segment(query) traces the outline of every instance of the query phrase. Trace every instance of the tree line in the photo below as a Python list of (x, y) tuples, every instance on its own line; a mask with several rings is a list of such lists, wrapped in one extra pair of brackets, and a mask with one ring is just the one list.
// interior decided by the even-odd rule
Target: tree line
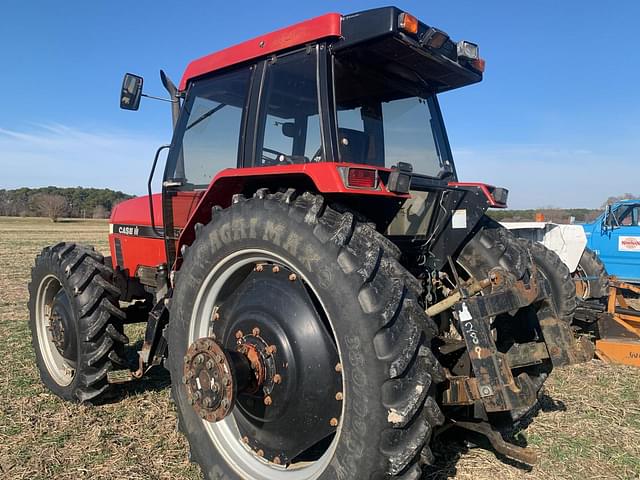
[(0, 189), (0, 216), (34, 216), (47, 217), (55, 221), (62, 217), (81, 218), (108, 218), (115, 204), (134, 197), (122, 192), (109, 189), (104, 189), (77, 187), (65, 188), (50, 186), (39, 188)]
[(594, 221), (602, 212), (606, 206), (617, 202), (621, 200), (632, 199), (639, 199), (640, 195), (629, 193), (625, 193), (618, 196), (610, 196), (602, 204), (600, 208), (595, 209), (575, 208), (571, 209), (557, 208), (542, 208), (536, 209), (514, 210), (509, 209), (501, 210), (491, 210), (488, 212), (491, 217), (498, 221), (516, 222), (519, 221), (535, 221), (537, 214), (542, 214), (545, 221), (564, 224), (568, 223), (572, 220), (578, 223), (584, 223)]

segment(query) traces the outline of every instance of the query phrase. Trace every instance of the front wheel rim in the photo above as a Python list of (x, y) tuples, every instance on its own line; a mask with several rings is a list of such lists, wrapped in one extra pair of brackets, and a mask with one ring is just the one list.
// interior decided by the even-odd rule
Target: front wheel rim
[(40, 283), (37, 292), (36, 297), (35, 320), (38, 345), (41, 356), (47, 370), (52, 379), (59, 385), (64, 387), (71, 384), (75, 376), (75, 370), (71, 364), (61, 355), (54, 343), (50, 326), (52, 310), (55, 296), (61, 291), (64, 291), (60, 282), (55, 275), (47, 275)]
[[(324, 452), (315, 461), (293, 463), (286, 467), (269, 462), (256, 455), (243, 440), (235, 419), (238, 407), (226, 418), (216, 423), (211, 423), (203, 420), (203, 427), (217, 451), (227, 464), (241, 477), (259, 480), (279, 479), (288, 480), (310, 480), (318, 478), (327, 468), (335, 452), (341, 433), (342, 419), (344, 415), (344, 400), (341, 409), (340, 420), (333, 439)], [(328, 320), (333, 338), (337, 338), (333, 323), (314, 286), (288, 261), (272, 252), (256, 249), (250, 249), (236, 252), (212, 269), (203, 282), (197, 293), (188, 329), (188, 345), (199, 338), (211, 336), (212, 332), (211, 320), (216, 314), (221, 293), (233, 276), (242, 270), (251, 269), (252, 265), (263, 264), (278, 264), (296, 273), (305, 284), (312, 294)], [(342, 356), (337, 341), (336, 346), (341, 365)], [(344, 391), (344, 375), (339, 373)]]

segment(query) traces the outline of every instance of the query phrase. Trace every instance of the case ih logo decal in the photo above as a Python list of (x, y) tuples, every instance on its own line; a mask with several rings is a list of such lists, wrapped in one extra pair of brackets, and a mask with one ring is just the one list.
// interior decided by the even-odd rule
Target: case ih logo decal
[(634, 236), (620, 236), (618, 244), (619, 251), (640, 252), (640, 237)]
[(120, 225), (119, 227), (118, 225), (117, 233), (128, 235), (138, 236), (139, 234), (139, 227), (137, 226), (128, 226)]
[(110, 226), (110, 232), (116, 234), (138, 237), (149, 238), (164, 238), (164, 229), (161, 227), (157, 227), (155, 233), (151, 226), (139, 225), (114, 224)]

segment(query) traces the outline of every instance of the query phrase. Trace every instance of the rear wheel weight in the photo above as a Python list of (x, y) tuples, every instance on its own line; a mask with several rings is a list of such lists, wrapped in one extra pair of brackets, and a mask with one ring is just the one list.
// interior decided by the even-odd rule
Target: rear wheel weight
[[(308, 193), (292, 198), (291, 194), (267, 194), (263, 193), (215, 214), (211, 222), (200, 230), (194, 243), (187, 251), (171, 305), (171, 321), (169, 325), (169, 364), (178, 413), (194, 457), (207, 478), (300, 479), (362, 478), (384, 478), (419, 472), (420, 452), (428, 445), (432, 429), (444, 419), (434, 401), (435, 383), (441, 376), (439, 367), (428, 347), (434, 327), (398, 274), (403, 270), (392, 256), (387, 254), (378, 233), (369, 226), (358, 222), (350, 212), (339, 213), (325, 204), (322, 197)], [(317, 378), (317, 382), (336, 386), (336, 391), (320, 405), (319, 414), (335, 433), (305, 453), (301, 461), (285, 465), (274, 460), (266, 450), (275, 450), (277, 441), (256, 452), (255, 438), (241, 438), (239, 425), (246, 422), (238, 405), (229, 417), (217, 423), (203, 422), (189, 405), (182, 379), (184, 353), (193, 340), (214, 333), (223, 344), (227, 333), (209, 320), (214, 308), (219, 308), (219, 323), (229, 322), (236, 330), (242, 309), (257, 309), (257, 303), (228, 310), (231, 318), (225, 318), (225, 290), (246, 289), (242, 275), (256, 283), (256, 266), (268, 271), (269, 275), (284, 275), (303, 286), (322, 320), (321, 325), (334, 343), (338, 362)], [(278, 407), (277, 391), (287, 383), (287, 370), (280, 365), (275, 368), (284, 380), (274, 387), (273, 402), (267, 409)], [(307, 360), (294, 355), (296, 367)], [(244, 329), (237, 339), (252, 335)], [(305, 402), (305, 398), (294, 398), (298, 402)]]
[(119, 290), (111, 283), (113, 274), (111, 268), (104, 263), (104, 257), (89, 247), (65, 242), (46, 248), (37, 256), (31, 275), (29, 305), (32, 343), (36, 356), (36, 362), (43, 383), (55, 394), (64, 399), (77, 402), (96, 401), (108, 392), (107, 373), (114, 369), (121, 368), (124, 344), (128, 341), (122, 330), (122, 322), (125, 316), (118, 304)]

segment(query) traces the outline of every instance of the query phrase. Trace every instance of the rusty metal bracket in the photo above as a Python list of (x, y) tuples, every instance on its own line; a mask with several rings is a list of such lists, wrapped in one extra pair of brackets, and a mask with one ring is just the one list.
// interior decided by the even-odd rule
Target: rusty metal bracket
[(558, 367), (585, 362), (593, 358), (594, 352), (594, 345), (584, 337), (576, 339), (568, 323), (567, 322), (551, 316), (547, 316), (539, 322), (547, 349), (552, 363), (554, 367)]
[(507, 457), (511, 458), (528, 465), (535, 465), (538, 461), (538, 455), (533, 449), (522, 447), (506, 442), (499, 433), (495, 430), (486, 422), (477, 422), (455, 421), (453, 425), (463, 429), (478, 433), (484, 436), (488, 439), (495, 451)]
[(514, 378), (505, 355), (497, 350), (491, 331), (490, 325), (486, 318), (486, 313), (490, 308), (486, 299), (492, 295), (481, 297), (475, 297), (464, 300), (455, 306), (460, 323), (460, 328), (466, 344), (474, 374), (477, 381), (479, 394), (487, 412), (510, 412), (513, 416), (524, 410), (531, 408), (536, 403), (536, 394), (535, 389), (530, 379), (527, 375), (522, 374)]

